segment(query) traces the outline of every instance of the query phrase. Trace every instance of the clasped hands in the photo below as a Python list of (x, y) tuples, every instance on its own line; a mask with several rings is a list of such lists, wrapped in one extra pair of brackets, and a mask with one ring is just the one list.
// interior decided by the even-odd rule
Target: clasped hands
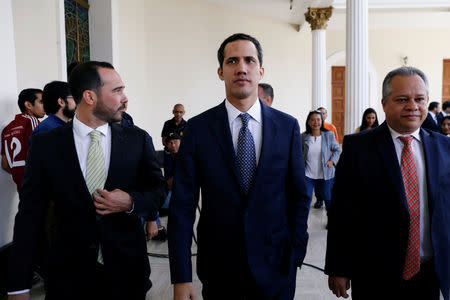
[(94, 203), (96, 210), (97, 214), (102, 215), (106, 215), (131, 210), (133, 202), (133, 200), (129, 194), (119, 189), (115, 189), (110, 192), (106, 190), (98, 189), (93, 193)]

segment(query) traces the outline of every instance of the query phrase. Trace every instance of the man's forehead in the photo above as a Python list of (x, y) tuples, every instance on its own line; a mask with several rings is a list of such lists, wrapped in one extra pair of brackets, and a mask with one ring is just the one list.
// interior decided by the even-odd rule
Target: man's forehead
[(252, 56), (257, 57), (257, 51), (256, 47), (251, 41), (245, 40), (237, 40), (227, 44), (224, 49), (224, 54), (225, 58), (239, 56)]

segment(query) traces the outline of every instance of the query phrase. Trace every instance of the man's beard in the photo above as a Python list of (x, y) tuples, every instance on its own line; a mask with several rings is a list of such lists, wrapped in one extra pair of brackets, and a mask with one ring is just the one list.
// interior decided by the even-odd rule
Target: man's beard
[(123, 114), (121, 110), (125, 108), (125, 104), (123, 104), (115, 111), (114, 112), (109, 109), (104, 105), (103, 100), (99, 98), (96, 106), (93, 112), (94, 115), (101, 120), (107, 123), (113, 123), (120, 122), (122, 119), (122, 114)]
[(75, 110), (77, 109), (70, 110), (72, 109), (69, 109), (67, 102), (65, 107), (64, 107), (62, 111), (63, 115), (69, 119), (73, 119), (73, 118), (75, 114)]

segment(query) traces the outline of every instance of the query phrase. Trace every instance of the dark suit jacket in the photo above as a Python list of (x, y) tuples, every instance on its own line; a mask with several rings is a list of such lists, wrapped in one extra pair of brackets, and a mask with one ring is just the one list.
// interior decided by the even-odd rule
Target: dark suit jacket
[(426, 118), (422, 124), (421, 127), (427, 129), (438, 132), (439, 130), (439, 125), (435, 122), (433, 118), (430, 114), (431, 113), (427, 113), (427, 117)]
[[(343, 146), (343, 152), (337, 167), (329, 217), (328, 238), (325, 270), (327, 274), (334, 276), (343, 276), (352, 279), (352, 293), (362, 292), (367, 297), (380, 287), (386, 290), (390, 286), (394, 288), (401, 278), (404, 267), (408, 238), (409, 218), (408, 207), (400, 168), (391, 135), (387, 123), (383, 124), (372, 130), (345, 136)], [(425, 157), (426, 178), (431, 225), (431, 235), (436, 270), (445, 299), (449, 299), (450, 269), (450, 144), (450, 138), (434, 132), (421, 129), (420, 133)]]
[(444, 117), (444, 115), (442, 111), (438, 113), (437, 118), (439, 128), (440, 130), (440, 127), (442, 124)]
[(140, 218), (158, 209), (164, 200), (165, 182), (155, 160), (155, 152), (151, 141), (143, 130), (111, 124), (111, 153), (110, 164), (105, 185), (106, 190), (120, 189), (130, 194), (134, 201), (134, 209), (131, 213), (121, 212), (100, 217), (96, 215), (92, 198), (87, 189), (79, 164), (74, 142), (72, 122), (52, 130), (35, 136), (28, 154), (23, 186), (20, 195), (19, 209), (15, 222), (13, 244), (10, 257), (9, 290), (14, 291), (30, 288), (34, 260), (48, 202), (53, 200), (56, 218), (56, 233), (48, 255), (48, 293), (59, 295), (58, 299), (66, 299), (62, 295), (75, 299), (85, 299), (89, 293), (89, 289), (97, 280), (92, 278), (97, 258), (98, 248), (100, 243), (104, 260), (105, 270), (115, 295), (129, 295), (133, 292), (141, 293), (150, 287), (149, 277), (150, 271), (147, 255), (145, 237)]
[(197, 273), (202, 282), (217, 282), (228, 280), (227, 276), (240, 275), (239, 263), (247, 263), (256, 282), (268, 297), (272, 297), (279, 292), (288, 281), (295, 277), (296, 267), (301, 265), (305, 255), (308, 236), (307, 234), (308, 198), (305, 187), (304, 176), (305, 172), (301, 149), (301, 140), (298, 123), (293, 117), (261, 104), (263, 125), (262, 136), (262, 148), (253, 186), (247, 197), (242, 192), (225, 104), (223, 103), (189, 120), (183, 139), (177, 161), (169, 219), (169, 251), (172, 283), (190, 282), (192, 278), (191, 255), (191, 242), (196, 208), (201, 188), (202, 206), (197, 232), (198, 236), (198, 248)]

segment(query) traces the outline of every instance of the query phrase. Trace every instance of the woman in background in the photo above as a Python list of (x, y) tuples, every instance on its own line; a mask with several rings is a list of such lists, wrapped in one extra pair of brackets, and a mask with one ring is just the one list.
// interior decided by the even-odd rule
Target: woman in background
[(323, 121), (322, 114), (318, 111), (312, 111), (307, 115), (306, 126), (306, 130), (302, 135), (302, 147), (305, 164), (306, 186), (309, 197), (309, 205), (311, 204), (312, 198), (312, 191), (315, 191), (317, 197), (324, 200), (327, 211), (328, 213), (331, 196), (331, 191), (334, 180), (335, 166), (337, 164), (341, 150), (335, 139), (334, 134), (323, 127)]
[(356, 129), (355, 133), (362, 131), (371, 129), (376, 127), (379, 125), (377, 117), (377, 114), (375, 110), (371, 108), (369, 108), (364, 111), (362, 119), (361, 126)]
[(447, 136), (450, 136), (450, 115), (443, 117), (442, 122), (440, 128), (440, 133), (441, 133)]

